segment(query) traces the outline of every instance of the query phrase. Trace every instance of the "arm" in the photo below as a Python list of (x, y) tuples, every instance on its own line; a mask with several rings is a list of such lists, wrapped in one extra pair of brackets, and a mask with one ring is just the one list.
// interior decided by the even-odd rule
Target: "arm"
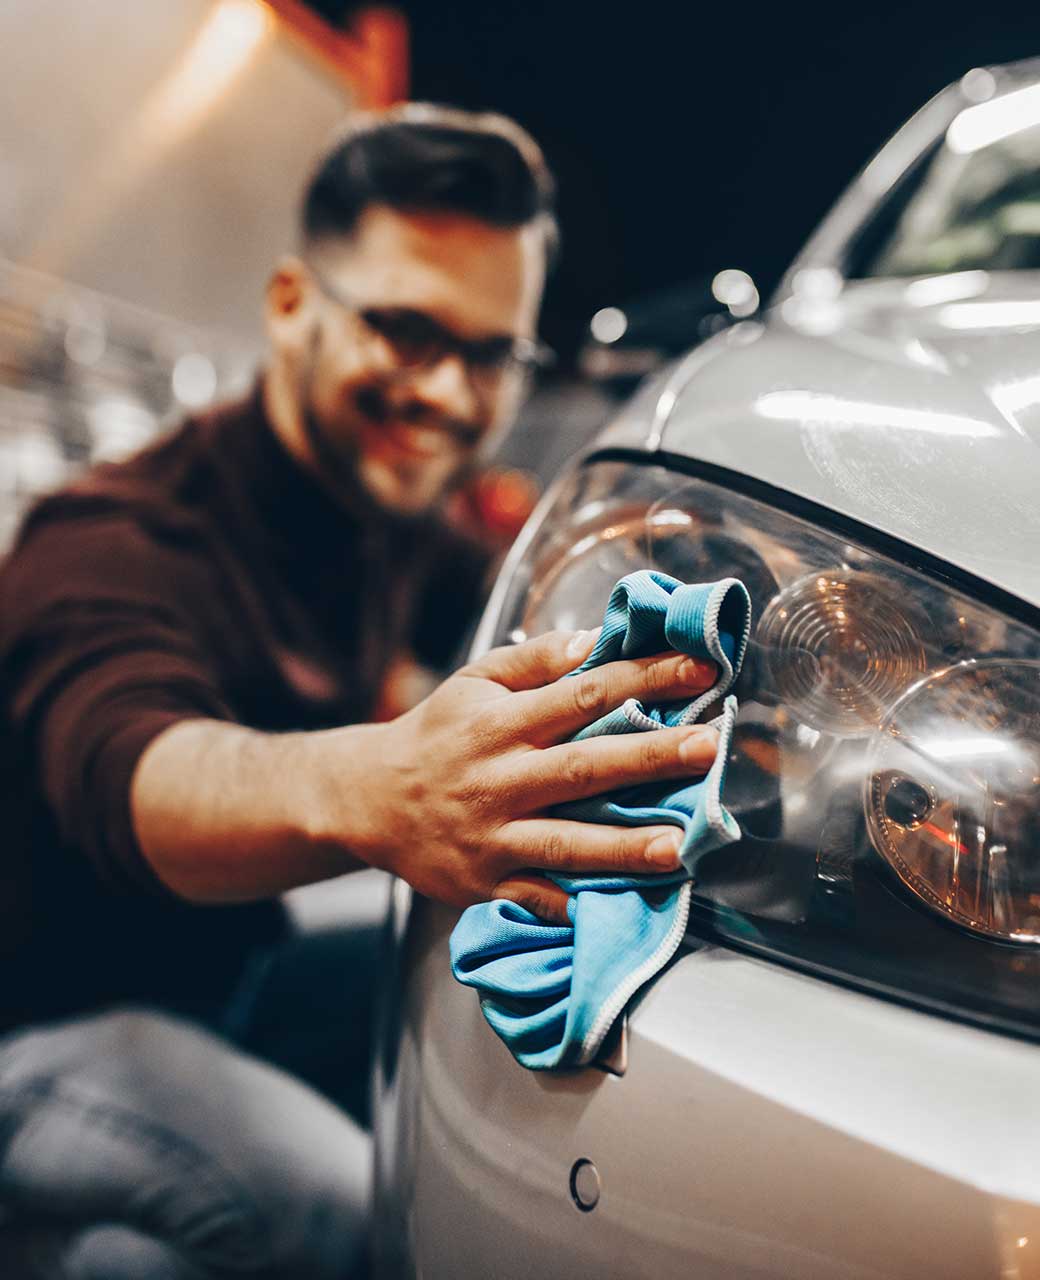
[(713, 671), (676, 655), (614, 663), (560, 682), (590, 652), (594, 638), (553, 635), (490, 653), (452, 676), (412, 711), (384, 724), (284, 735), (259, 733), (237, 724), (208, 652), (180, 603), (210, 585), (188, 577), (176, 547), (157, 546), (133, 520), (113, 518), (38, 521), (0, 576), (0, 651), (13, 746), (32, 764), (59, 837), (91, 863), (100, 877), (130, 892), (170, 891), (199, 902), (249, 900), (366, 864), (391, 870), (429, 896), (460, 906), (499, 894), (555, 918), (566, 918), (566, 895), (538, 872), (616, 870), (628, 873), (676, 865), (677, 829), (603, 827), (549, 817), (551, 806), (634, 782), (704, 772), (715, 753), (715, 735), (708, 727), (567, 741), (577, 730), (629, 698), (680, 699), (711, 684)]
[[(374, 750), (370, 743), (372, 726), (356, 726), (333, 731), (271, 735), (215, 720), (191, 719), (173, 725), (154, 739), (141, 755), (131, 782), (131, 811), (138, 845), (162, 883), (181, 896), (199, 902), (244, 901), (273, 895), (305, 883), (328, 878), (365, 865), (349, 848), (359, 824), (349, 799), (363, 787), (357, 767)], [(343, 793), (340, 839), (331, 839), (322, 828), (319, 777), (334, 767)]]
[(196, 901), (245, 900), (366, 865), (390, 869), (427, 895), (460, 906), (495, 896), (507, 896), (553, 918), (566, 920), (566, 894), (538, 873), (546, 870), (644, 872), (676, 867), (679, 832), (669, 827), (623, 829), (548, 817), (549, 807), (639, 781), (702, 773), (715, 757), (715, 734), (707, 726), (568, 742), (574, 732), (630, 697), (681, 698), (712, 683), (711, 665), (672, 655), (614, 663), (558, 683), (591, 649), (594, 637), (552, 634), (513, 648), (494, 651), (454, 675), (415, 709), (387, 724), (275, 736), (203, 719), (176, 723), (155, 738), (139, 759), (130, 792), (138, 845), (159, 879), (180, 895)]

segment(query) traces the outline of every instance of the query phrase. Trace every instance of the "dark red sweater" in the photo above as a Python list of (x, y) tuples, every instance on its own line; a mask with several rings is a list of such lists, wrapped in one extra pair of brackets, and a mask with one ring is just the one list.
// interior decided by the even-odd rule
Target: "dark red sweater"
[(93, 1008), (115, 1001), (143, 1000), (197, 1013), (223, 999), (252, 949), (278, 934), (282, 913), (275, 902), (217, 908), (187, 905), (164, 890), (137, 849), (129, 813), (129, 784), (139, 755), (159, 731), (177, 720), (206, 715), (276, 732), (360, 722), (369, 719), (389, 662), (404, 645), (433, 667), (448, 665), (479, 603), (488, 556), (438, 520), (390, 520), (357, 493), (347, 507), (334, 502), (283, 450), (265, 420), (258, 390), (246, 401), (186, 422), (177, 432), (126, 463), (99, 467), (34, 509), (0, 575), (0, 743), (3, 749), (4, 866), (0, 883), (0, 1027)]

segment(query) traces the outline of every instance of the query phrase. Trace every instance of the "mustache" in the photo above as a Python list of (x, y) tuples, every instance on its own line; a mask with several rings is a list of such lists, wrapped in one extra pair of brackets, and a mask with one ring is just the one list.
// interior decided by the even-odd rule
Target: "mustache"
[(459, 444), (466, 447), (472, 447), (478, 443), (484, 434), (483, 428), (472, 423), (433, 412), (429, 407), (420, 401), (411, 400), (399, 405), (391, 403), (379, 388), (370, 386), (357, 389), (353, 396), (353, 403), (359, 413), (379, 425), (391, 422), (401, 422), (418, 427), (441, 431), (450, 436)]

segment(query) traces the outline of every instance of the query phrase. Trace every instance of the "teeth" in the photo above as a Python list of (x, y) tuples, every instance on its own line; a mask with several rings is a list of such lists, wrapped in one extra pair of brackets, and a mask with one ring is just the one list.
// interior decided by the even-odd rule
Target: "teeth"
[(433, 429), (416, 427), (405, 424), (395, 423), (388, 426), (386, 430), (392, 440), (406, 447), (428, 450), (438, 447), (440, 440), (440, 433)]

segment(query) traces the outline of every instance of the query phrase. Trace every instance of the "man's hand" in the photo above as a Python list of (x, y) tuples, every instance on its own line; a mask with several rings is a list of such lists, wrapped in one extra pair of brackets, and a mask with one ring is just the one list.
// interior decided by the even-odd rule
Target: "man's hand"
[(675, 654), (613, 663), (562, 681), (590, 652), (596, 636), (551, 634), (515, 647), (495, 650), (452, 676), (414, 709), (390, 722), (290, 734), (268, 734), (231, 723), (202, 719), (177, 722), (154, 738), (137, 763), (131, 787), (131, 814), (142, 854), (164, 886), (192, 902), (249, 901), (370, 864), (393, 871), (431, 897), (460, 906), (498, 896), (509, 897), (548, 918), (566, 922), (567, 894), (540, 874), (549, 871), (638, 873), (675, 869), (680, 832), (673, 826), (622, 828), (549, 817), (551, 807), (641, 781), (704, 774), (714, 758), (717, 738), (711, 727), (678, 728), (568, 742), (572, 734), (631, 697), (653, 701), (684, 700), (713, 682), (714, 666)]
[(548, 817), (550, 807), (639, 782), (704, 774), (714, 759), (718, 735), (706, 725), (568, 741), (574, 733), (631, 697), (657, 702), (685, 699), (709, 687), (717, 675), (713, 664), (673, 653), (651, 658), (613, 662), (568, 680), (559, 680), (589, 655), (596, 633), (552, 633), (517, 646), (495, 650), (454, 674), (416, 708), (388, 724), (372, 727), (364, 796), (367, 814), (364, 834), (354, 850), (366, 861), (394, 872), (426, 895), (460, 907), (493, 897), (508, 897), (546, 917), (566, 923), (567, 894), (538, 871), (644, 873), (676, 869), (681, 832), (674, 826), (625, 828)]

